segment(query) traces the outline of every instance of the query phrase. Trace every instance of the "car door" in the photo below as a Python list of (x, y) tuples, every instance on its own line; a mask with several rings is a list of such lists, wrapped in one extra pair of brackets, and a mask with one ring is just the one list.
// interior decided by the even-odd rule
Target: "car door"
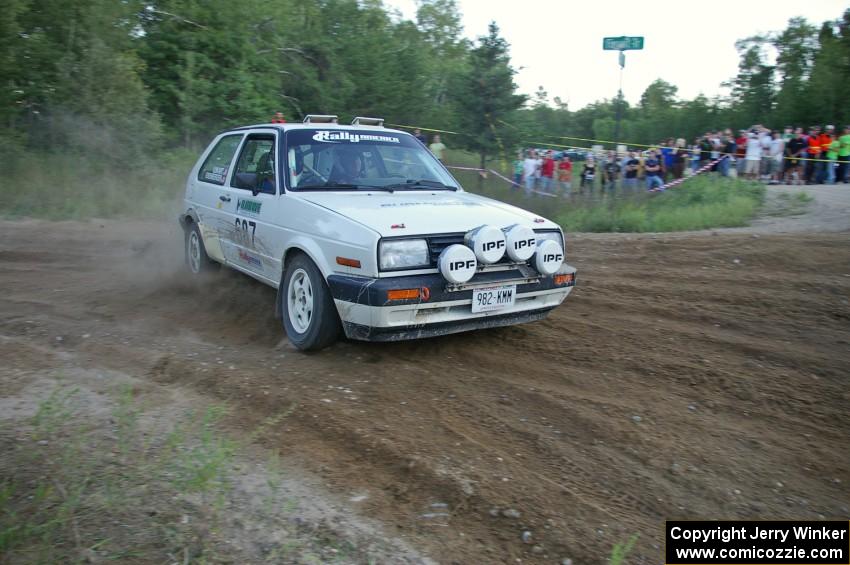
[(277, 132), (273, 130), (249, 131), (241, 146), (225, 191), (231, 200), (226, 208), (228, 226), (223, 231), (222, 241), (227, 261), (239, 269), (247, 271), (276, 284), (273, 221), (276, 213), (278, 184), (276, 162)]
[(199, 226), (207, 253), (212, 258), (221, 262), (225, 261), (223, 238), (230, 226), (228, 213), (231, 208), (235, 208), (236, 204), (229, 193), (226, 184), (232, 170), (232, 164), (239, 146), (245, 136), (241, 133), (223, 135), (213, 142), (209, 151), (195, 175), (189, 180), (190, 188), (188, 198), (194, 207), (199, 219)]

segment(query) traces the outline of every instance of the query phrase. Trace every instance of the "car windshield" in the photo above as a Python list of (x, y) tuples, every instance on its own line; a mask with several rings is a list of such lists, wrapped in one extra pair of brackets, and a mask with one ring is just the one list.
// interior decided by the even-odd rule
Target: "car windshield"
[(288, 188), (294, 190), (383, 190), (391, 192), (397, 190), (458, 190), (458, 183), (423, 145), (411, 135), (402, 133), (377, 129), (293, 129), (286, 133)]

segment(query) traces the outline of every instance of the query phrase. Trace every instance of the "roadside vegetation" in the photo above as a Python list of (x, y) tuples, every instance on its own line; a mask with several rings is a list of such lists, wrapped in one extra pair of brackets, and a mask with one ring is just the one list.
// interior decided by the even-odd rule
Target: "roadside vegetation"
[[(555, 198), (537, 195), (526, 198), (521, 189), (512, 189), (508, 183), (490, 174), (484, 179), (477, 172), (452, 171), (466, 189), (519, 206), (556, 221), (568, 232), (669, 232), (745, 226), (752, 220), (764, 202), (766, 190), (761, 183), (708, 175), (699, 176), (663, 193), (647, 193), (642, 186), (626, 193), (620, 186), (614, 194), (602, 193), (599, 178), (591, 191), (586, 189), (583, 195), (578, 194), (577, 169), (574, 173), (573, 194), (569, 199), (562, 196)], [(450, 154), (451, 162), (473, 167), (469, 154), (457, 151)]]
[(123, 217), (172, 219), (187, 175), (197, 156), (194, 152), (181, 150), (152, 156), (136, 157), (133, 161), (111, 160), (101, 152), (84, 155), (60, 152), (43, 154), (27, 151), (17, 151), (4, 160), (6, 167), (4, 183), (0, 183), (0, 217), (36, 217), (54, 220)]
[(44, 396), (31, 418), (6, 420), (0, 443), (5, 455), (0, 462), (0, 557), (8, 564), (134, 562), (185, 563), (234, 562), (287, 562), (309, 563), (366, 562), (370, 555), (321, 524), (303, 520), (298, 498), (286, 489), (286, 479), (277, 459), (257, 462), (246, 457), (246, 447), (275, 421), (264, 422), (244, 439), (236, 442), (220, 431), (228, 407), (214, 405), (163, 418), (149, 401), (127, 386), (108, 396), (60, 383)]
[[(20, 153), (11, 161), (7, 181), (0, 186), (0, 215), (7, 217), (36, 217), (54, 220), (98, 218), (131, 218), (171, 220), (176, 212), (187, 175), (198, 152), (181, 150), (161, 154), (157, 157), (142, 157), (135, 163), (121, 164), (99, 159), (61, 154), (39, 156), (29, 153)], [(599, 183), (585, 195), (575, 194), (572, 198), (535, 196), (526, 199), (521, 190), (511, 189), (508, 183), (492, 175), (482, 179), (476, 172), (452, 171), (466, 189), (528, 209), (559, 222), (567, 232), (668, 232), (746, 226), (762, 206), (766, 189), (759, 183), (705, 176), (690, 180), (662, 194), (648, 194), (641, 188), (629, 193), (601, 194)], [(807, 195), (782, 195), (769, 212), (772, 216), (804, 213), (810, 199)], [(450, 162), (474, 167), (476, 155), (454, 150), (449, 155)]]

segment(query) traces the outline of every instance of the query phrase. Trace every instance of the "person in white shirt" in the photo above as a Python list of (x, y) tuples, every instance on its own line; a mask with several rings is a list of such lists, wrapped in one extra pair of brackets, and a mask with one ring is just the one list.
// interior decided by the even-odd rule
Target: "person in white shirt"
[(759, 126), (758, 138), (762, 148), (762, 161), (760, 169), (760, 173), (763, 178), (769, 178), (770, 170), (770, 150), (772, 139), (772, 135), (770, 130), (762, 126)]
[(535, 175), (535, 186), (539, 187), (540, 183), (540, 179), (542, 174), (542, 163), (543, 165), (542, 151), (536, 152), (536, 167), (534, 177)]
[(785, 143), (780, 132), (776, 131), (773, 135), (773, 139), (770, 141), (769, 154), (769, 173), (771, 176), (770, 184), (779, 184), (782, 177), (783, 159)]
[(744, 173), (746, 178), (757, 181), (759, 174), (762, 157), (763, 147), (756, 133), (751, 131), (748, 135), (746, 145), (746, 153), (745, 157), (746, 161)]
[(530, 196), (534, 190), (536, 179), (536, 174), (538, 166), (538, 160), (536, 157), (534, 150), (529, 150), (526, 158), (523, 162), (523, 178), (525, 195)]

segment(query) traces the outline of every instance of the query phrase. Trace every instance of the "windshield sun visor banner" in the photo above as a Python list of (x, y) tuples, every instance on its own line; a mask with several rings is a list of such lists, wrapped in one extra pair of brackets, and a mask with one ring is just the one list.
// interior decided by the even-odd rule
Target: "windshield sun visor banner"
[(330, 143), (337, 142), (346, 142), (355, 143), (364, 142), (401, 143), (400, 137), (395, 136), (383, 135), (379, 135), (368, 133), (355, 133), (346, 131), (320, 130), (314, 133), (312, 137), (314, 141)]

